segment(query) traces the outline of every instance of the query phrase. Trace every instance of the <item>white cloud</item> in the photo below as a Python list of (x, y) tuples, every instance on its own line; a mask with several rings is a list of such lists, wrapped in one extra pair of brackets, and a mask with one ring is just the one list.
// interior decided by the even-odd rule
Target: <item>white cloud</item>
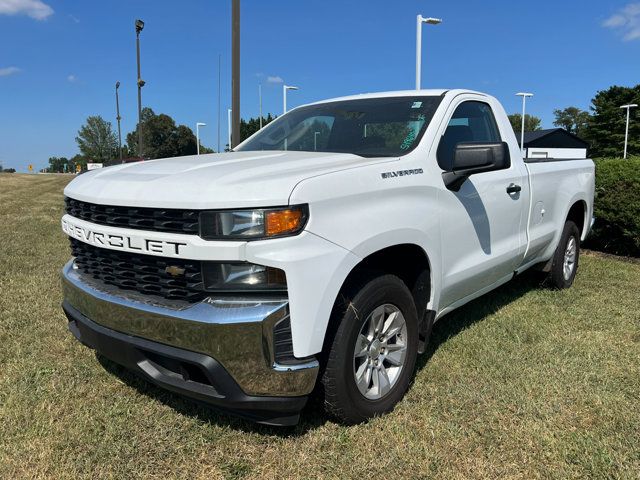
[(614, 29), (620, 32), (624, 41), (631, 41), (640, 39), (640, 2), (628, 4), (623, 8), (607, 19), (603, 23), (603, 27)]
[(275, 84), (279, 84), (284, 83), (284, 80), (279, 76), (268, 76), (266, 82), (267, 80), (267, 83)]
[(51, 7), (40, 0), (0, 0), (0, 15), (26, 15), (37, 20), (43, 20), (55, 13)]
[(67, 76), (67, 80), (72, 83), (76, 82), (77, 78), (75, 75), (71, 74)]
[(21, 72), (20, 68), (13, 66), (9, 66), (11, 67), (0, 68), (0, 77), (13, 75)]

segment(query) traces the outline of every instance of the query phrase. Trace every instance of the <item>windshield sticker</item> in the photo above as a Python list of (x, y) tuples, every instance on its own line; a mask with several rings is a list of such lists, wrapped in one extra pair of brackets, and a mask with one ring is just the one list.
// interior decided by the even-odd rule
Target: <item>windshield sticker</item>
[(414, 101), (411, 108), (414, 109), (421, 108), (423, 102), (419, 101)]
[(412, 145), (416, 137), (416, 132), (412, 129), (407, 135), (400, 147), (402, 149), (400, 150), (405, 150), (409, 149)]

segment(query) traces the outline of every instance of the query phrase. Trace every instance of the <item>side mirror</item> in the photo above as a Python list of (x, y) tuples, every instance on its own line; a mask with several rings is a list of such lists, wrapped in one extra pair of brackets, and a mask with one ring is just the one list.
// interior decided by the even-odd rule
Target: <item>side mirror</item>
[(451, 190), (458, 191), (464, 182), (470, 175), (490, 171), (509, 168), (510, 164), (510, 155), (508, 146), (506, 142), (496, 143), (459, 143), (456, 147), (452, 164), (452, 172), (443, 172), (442, 176), (446, 187)]

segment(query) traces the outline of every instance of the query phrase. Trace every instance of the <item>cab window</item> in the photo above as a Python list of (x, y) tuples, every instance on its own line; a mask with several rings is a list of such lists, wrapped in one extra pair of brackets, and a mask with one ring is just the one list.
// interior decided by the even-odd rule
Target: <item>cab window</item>
[(495, 118), (491, 108), (488, 104), (476, 101), (468, 101), (459, 105), (455, 111), (441, 140), (437, 152), (437, 160), (440, 167), (446, 171), (451, 171), (452, 167), (455, 148), (460, 143), (498, 143), (502, 141), (499, 132)]

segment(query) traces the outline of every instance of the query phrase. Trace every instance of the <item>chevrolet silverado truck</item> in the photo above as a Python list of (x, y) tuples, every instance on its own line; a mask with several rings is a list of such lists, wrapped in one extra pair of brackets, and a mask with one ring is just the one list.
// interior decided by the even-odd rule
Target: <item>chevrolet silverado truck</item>
[(591, 160), (524, 159), (504, 109), (494, 97), (467, 90), (418, 90), (349, 96), (299, 107), (285, 114), (229, 152), (120, 165), (82, 174), (65, 187), (66, 213), (60, 222), (70, 240), (73, 259), (63, 268), (64, 308), (73, 336), (103, 356), (134, 371), (161, 387), (262, 423), (277, 425), (295, 425), (311, 392), (323, 396), (327, 412), (344, 423), (354, 423), (391, 411), (410, 386), (418, 354), (424, 352), (433, 324), (449, 312), (498, 287), (532, 266), (548, 273), (547, 284), (558, 289), (572, 286), (578, 266), (580, 244), (590, 231), (594, 196), (594, 166)]

